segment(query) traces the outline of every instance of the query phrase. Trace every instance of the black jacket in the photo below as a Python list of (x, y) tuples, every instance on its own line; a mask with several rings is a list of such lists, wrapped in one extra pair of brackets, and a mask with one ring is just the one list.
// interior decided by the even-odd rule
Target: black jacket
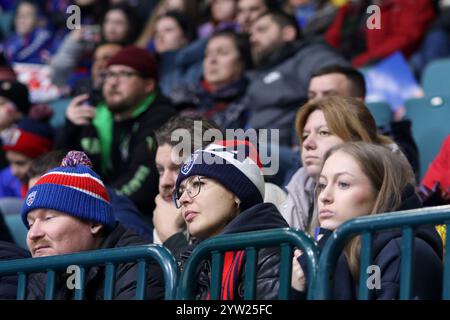
[[(263, 230), (288, 227), (287, 223), (283, 218), (276, 207), (270, 203), (261, 203), (242, 212), (227, 225), (221, 234), (231, 234), (243, 232)], [(279, 247), (274, 248), (264, 248), (259, 250), (257, 263), (256, 290), (256, 299), (277, 299), (278, 295), (279, 281), (279, 268), (280, 260)], [(197, 279), (197, 284), (196, 299), (205, 299), (209, 291), (210, 285), (209, 275), (211, 266), (208, 260), (200, 266), (199, 275)], [(237, 299), (239, 300), (243, 299), (244, 293), (244, 287), (245, 271), (243, 270), (240, 276), (239, 281)], [(195, 247), (199, 242), (187, 248), (181, 255), (181, 265), (185, 262)]]
[[(433, 226), (427, 226), (416, 229), (414, 241), (414, 251), (413, 274), (412, 278), (413, 284), (412, 299), (440, 299), (442, 291), (442, 282), (443, 268), (442, 261), (443, 251), (442, 240)], [(376, 232), (372, 245), (372, 264), (380, 267), (381, 283), (381, 288), (370, 290), (370, 298), (374, 300), (382, 300), (399, 299), (402, 234), (401, 230)], [(345, 255), (341, 254), (338, 260), (334, 274), (333, 299), (351, 300), (358, 298), (359, 278), (356, 282), (351, 274)], [(421, 206), (420, 202), (412, 187), (406, 189), (403, 195), (404, 201), (398, 211), (417, 208)], [(332, 233), (327, 230), (321, 230), (324, 235), (318, 245), (322, 248)], [(306, 260), (300, 258), (301, 267), (306, 271)]]
[[(0, 261), (8, 260), (12, 260), (26, 258), (31, 257), (28, 251), (9, 242), (0, 241)], [(13, 275), (9, 276), (0, 276), (0, 300), (9, 299), (16, 299), (17, 283), (18, 279), (17, 275)]]
[[(101, 175), (104, 183), (114, 188), (121, 194), (129, 197), (143, 214), (151, 215), (154, 208), (154, 198), (158, 193), (158, 175), (155, 164), (156, 142), (154, 136), (154, 131), (164, 124), (171, 117), (175, 115), (175, 111), (168, 100), (158, 93), (153, 101), (146, 110), (128, 120), (117, 122), (107, 117), (102, 118), (102, 125), (95, 125), (77, 126), (67, 120), (57, 143), (59, 148), (82, 150), (87, 153), (94, 166), (94, 170)], [(106, 156), (102, 154), (101, 139), (99, 127), (110, 127), (111, 131), (107, 134), (112, 137), (110, 154)], [(97, 117), (101, 117), (98, 112), (106, 109), (104, 104), (99, 104), (97, 108)]]
[[(135, 298), (137, 273), (137, 263), (119, 264), (116, 269), (116, 277), (113, 300), (131, 300)], [(131, 231), (126, 229), (119, 223), (116, 228), (105, 238), (99, 249), (115, 248), (148, 244), (148, 242)], [(86, 284), (85, 299), (90, 300), (102, 300), (104, 292), (104, 278), (105, 266), (96, 266), (89, 269), (86, 276)], [(162, 271), (156, 262), (152, 261), (148, 263), (148, 277), (145, 298), (151, 300), (164, 298), (164, 284)], [(28, 292), (27, 299), (37, 300), (44, 299), (45, 293), (45, 280), (46, 274), (34, 274), (29, 277)], [(73, 295), (73, 291), (69, 290), (66, 285), (68, 274), (59, 274), (55, 295), (55, 300), (67, 300), (71, 299)]]

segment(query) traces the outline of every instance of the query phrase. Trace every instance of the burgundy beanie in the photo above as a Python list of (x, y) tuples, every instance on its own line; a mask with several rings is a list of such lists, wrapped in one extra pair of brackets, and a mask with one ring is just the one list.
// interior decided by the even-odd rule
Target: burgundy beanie
[(128, 46), (122, 49), (109, 59), (107, 66), (108, 67), (112, 65), (123, 65), (128, 66), (139, 72), (140, 75), (145, 78), (152, 78), (158, 81), (158, 76), (157, 65), (155, 60), (151, 54), (146, 50), (136, 46)]

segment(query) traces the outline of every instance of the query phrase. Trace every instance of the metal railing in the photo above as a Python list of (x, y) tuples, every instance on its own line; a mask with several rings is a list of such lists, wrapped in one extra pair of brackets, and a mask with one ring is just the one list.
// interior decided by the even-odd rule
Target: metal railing
[(300, 231), (286, 228), (282, 229), (277, 229), (222, 235), (211, 238), (200, 243), (192, 253), (187, 261), (181, 276), (177, 299), (195, 299), (195, 291), (197, 275), (196, 273), (199, 265), (207, 259), (211, 259), (212, 263), (211, 270), (210, 300), (215, 300), (219, 299), (221, 290), (221, 281), (224, 253), (228, 251), (241, 250), (245, 250), (246, 255), (245, 264), (244, 299), (249, 300), (255, 298), (256, 292), (256, 286), (258, 249), (267, 248), (280, 247), (280, 282), (278, 296), (279, 300), (285, 300), (289, 298), (289, 294), (291, 283), (292, 259), (293, 247), (297, 247), (302, 250), (307, 259), (307, 271), (309, 287), (308, 294), (308, 298), (312, 297), (314, 293), (314, 288), (313, 286), (317, 268), (319, 251), (315, 243), (310, 236)]
[(67, 267), (72, 266), (78, 266), (81, 286), (74, 289), (74, 299), (79, 300), (83, 299), (85, 294), (85, 282), (86, 272), (89, 267), (101, 265), (105, 265), (104, 300), (111, 300), (114, 296), (114, 287), (116, 275), (116, 266), (120, 264), (136, 262), (137, 266), (136, 293), (136, 299), (141, 300), (145, 298), (147, 279), (147, 262), (154, 259), (160, 266), (162, 270), (164, 278), (165, 294), (165, 299), (175, 299), (179, 275), (177, 265), (174, 258), (167, 249), (159, 245), (148, 245), (107, 249), (54, 256), (33, 258), (5, 261), (0, 262), (0, 276), (18, 274), (17, 300), (22, 300), (26, 299), (27, 279), (27, 275), (31, 273), (39, 273), (46, 272), (45, 295), (45, 300), (53, 300), (55, 295), (56, 276), (58, 271), (66, 271)]
[[(421, 209), (396, 212), (356, 218), (345, 223), (335, 230), (333, 234), (326, 242), (321, 252), (316, 281), (314, 299), (331, 299), (331, 277), (336, 265), (338, 258), (349, 239), (361, 234), (360, 272), (358, 298), (366, 301), (369, 297), (369, 289), (366, 283), (368, 274), (365, 272), (371, 263), (372, 253), (372, 241), (374, 233), (378, 231), (397, 229), (402, 229), (402, 238), (400, 280), (400, 300), (410, 300), (413, 286), (412, 282), (414, 254), (414, 229), (423, 225), (430, 225), (445, 224), (448, 231), (450, 224), (450, 206), (440, 206), (442, 207), (425, 208)], [(447, 300), (450, 299), (450, 255), (446, 254), (444, 257), (443, 287), (442, 298)], [(447, 237), (445, 243), (447, 250), (450, 248), (450, 237)]]

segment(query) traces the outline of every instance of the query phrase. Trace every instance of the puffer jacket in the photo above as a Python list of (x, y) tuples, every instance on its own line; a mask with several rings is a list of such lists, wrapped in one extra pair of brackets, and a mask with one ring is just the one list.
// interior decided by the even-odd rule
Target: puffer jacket
[[(270, 203), (261, 203), (250, 208), (242, 212), (227, 225), (221, 234), (231, 234), (243, 232), (289, 227), (274, 205)], [(256, 283), (256, 299), (264, 300), (277, 299), (279, 286), (279, 272), (280, 256), (278, 248), (263, 248), (258, 252)], [(245, 272), (242, 267), (240, 273), (235, 277), (237, 286), (227, 282), (226, 284), (222, 278), (222, 288), (221, 299), (226, 299), (231, 296), (236, 300), (242, 300), (244, 295), (244, 288)], [(200, 266), (197, 282), (196, 299), (209, 299), (211, 262), (207, 261)], [(199, 243), (197, 242), (185, 249), (180, 258), (182, 266)], [(231, 294), (224, 292), (225, 287), (236, 289)], [(245, 254), (240, 265), (245, 266)], [(233, 253), (239, 254), (239, 250)]]
[[(136, 263), (119, 264), (116, 269), (116, 275), (113, 300), (130, 300), (135, 298), (136, 291), (137, 265)], [(148, 244), (150, 243), (145, 240), (131, 231), (126, 229), (119, 223), (114, 230), (105, 238), (100, 249), (134, 246)], [(85, 299), (90, 300), (102, 300), (104, 292), (104, 282), (105, 266), (94, 266), (86, 273)], [(145, 299), (150, 300), (162, 299), (164, 296), (164, 285), (162, 271), (156, 262), (152, 261), (148, 263), (148, 274)], [(29, 279), (27, 299), (32, 300), (40, 300), (45, 298), (45, 282), (46, 274), (40, 273), (38, 274), (32, 274)], [(67, 279), (70, 275), (61, 273), (58, 277), (55, 293), (55, 300), (68, 300), (72, 299), (73, 291), (69, 290), (66, 285)]]

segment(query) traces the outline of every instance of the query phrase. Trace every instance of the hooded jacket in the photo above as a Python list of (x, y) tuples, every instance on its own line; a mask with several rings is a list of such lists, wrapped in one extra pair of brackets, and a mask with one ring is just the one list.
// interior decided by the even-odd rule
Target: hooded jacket
[[(443, 267), (442, 263), (443, 251), (442, 242), (434, 226), (423, 226), (415, 230), (414, 245), (414, 255), (412, 283), (412, 299), (441, 299), (442, 285)], [(402, 230), (390, 230), (375, 233), (372, 245), (372, 264), (380, 267), (380, 289), (369, 290), (371, 300), (380, 300), (399, 299), (400, 287), (400, 276), (402, 245)], [(352, 300), (357, 299), (359, 286), (358, 280), (354, 280), (349, 268), (345, 254), (340, 254), (333, 277), (334, 282), (332, 295), (333, 299), (342, 300)], [(405, 189), (402, 196), (404, 200), (398, 211), (413, 209), (421, 207), (421, 203), (412, 186)], [(332, 233), (328, 230), (321, 229), (321, 233), (324, 235), (318, 244), (321, 249)], [(303, 270), (306, 270), (306, 260), (300, 256), (299, 261)]]
[[(223, 235), (236, 233), (289, 227), (286, 222), (272, 203), (261, 203), (250, 208), (242, 212), (225, 227), (221, 234)], [(255, 299), (277, 299), (279, 284), (279, 272), (280, 256), (278, 248), (264, 248), (259, 250), (257, 262), (256, 291)], [(236, 281), (237, 286), (230, 283), (224, 283), (224, 276), (222, 280), (222, 288), (221, 299), (226, 299), (231, 296), (236, 300), (242, 300), (244, 295), (244, 285), (245, 273), (244, 268), (241, 268), (239, 273), (232, 279), (228, 282)], [(210, 287), (210, 278), (209, 278), (211, 267), (210, 260), (200, 265), (197, 281), (196, 299), (208, 299)], [(192, 252), (199, 243), (199, 241), (193, 245), (188, 247), (181, 255), (181, 265), (183, 265)], [(224, 288), (235, 288), (231, 294), (224, 292)], [(245, 265), (245, 253), (241, 262), (241, 266)], [(241, 251), (235, 251), (239, 255)]]
[[(136, 291), (137, 267), (136, 262), (117, 265), (113, 300), (131, 300), (135, 298)], [(142, 245), (150, 243), (131, 231), (126, 229), (119, 223), (114, 230), (105, 238), (99, 249), (103, 249)], [(94, 266), (87, 271), (85, 289), (85, 299), (90, 300), (103, 300), (105, 268), (104, 266)], [(164, 286), (163, 277), (161, 269), (155, 261), (148, 262), (148, 274), (145, 299), (150, 300), (162, 299), (164, 296)], [(41, 273), (37, 274), (33, 274), (29, 277), (28, 292), (27, 299), (32, 300), (42, 300), (45, 296), (45, 282), (46, 274)], [(66, 285), (68, 274), (59, 274), (55, 294), (55, 300), (70, 300), (73, 295), (73, 291), (68, 289)]]

